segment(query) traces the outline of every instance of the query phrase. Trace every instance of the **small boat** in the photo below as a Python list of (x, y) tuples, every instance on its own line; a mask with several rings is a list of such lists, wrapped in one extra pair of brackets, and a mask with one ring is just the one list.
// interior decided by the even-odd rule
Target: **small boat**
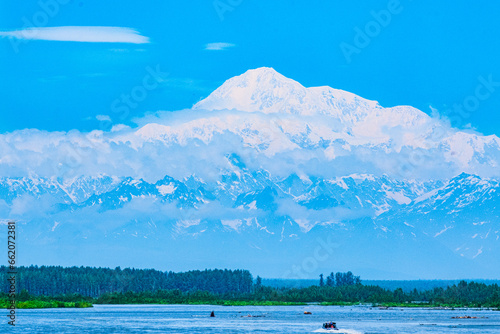
[(339, 330), (335, 322), (326, 322), (328, 323), (323, 323), (323, 324), (322, 328), (315, 331), (313, 332), (335, 332)]

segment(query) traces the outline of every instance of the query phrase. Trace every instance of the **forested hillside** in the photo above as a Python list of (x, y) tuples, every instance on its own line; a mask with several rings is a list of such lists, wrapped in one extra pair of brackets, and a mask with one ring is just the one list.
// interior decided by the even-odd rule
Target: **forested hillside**
[[(116, 304), (152, 304), (191, 304), (254, 305), (283, 305), (312, 302), (334, 305), (365, 303), (393, 306), (409, 306), (494, 307), (500, 307), (500, 287), (496, 284), (487, 285), (483, 283), (461, 281), (446, 288), (436, 287), (431, 289), (404, 291), (401, 287), (393, 290), (374, 285), (362, 284), (360, 277), (351, 272), (341, 273), (331, 273), (327, 276), (321, 275), (316, 284), (305, 288), (278, 288), (265, 285), (258, 275), (255, 280), (248, 270), (199, 270), (180, 273), (166, 272), (150, 269), (73, 267), (67, 268), (56, 266), (31, 266), (17, 268), (17, 293), (16, 300), (20, 302), (37, 300), (48, 302), (58, 301), (65, 302)], [(8, 293), (8, 268), (3, 265), (0, 269), (1, 290), (0, 295), (1, 305), (7, 305)]]
[[(253, 282), (252, 276), (248, 270), (218, 270), (190, 271), (181, 273), (165, 272), (152, 269), (132, 269), (128, 268), (122, 269), (118, 267), (114, 269), (86, 267), (74, 267), (66, 268), (58, 266), (30, 266), (30, 267), (17, 267), (18, 277), (18, 292), (24, 289), (34, 296), (40, 295), (51, 296), (65, 294), (80, 294), (84, 296), (97, 297), (105, 293), (126, 292), (139, 292), (163, 290), (173, 290), (177, 289), (183, 292), (196, 291), (206, 291), (214, 294), (235, 293), (251, 293)], [(7, 267), (3, 266), (0, 269), (0, 291), (8, 292)]]
[[(428, 290), (432, 290), (435, 288), (441, 288), (445, 289), (450, 286), (456, 285), (463, 281), (470, 282), (483, 283), (487, 285), (500, 284), (500, 280), (483, 280), (479, 279), (451, 280), (370, 280), (362, 279), (362, 285), (369, 285), (378, 286), (393, 291), (400, 288), (405, 292), (411, 292), (415, 289), (420, 292)], [(284, 288), (306, 288), (314, 285), (318, 285), (319, 279), (264, 279), (261, 280), (263, 285), (279, 289)]]

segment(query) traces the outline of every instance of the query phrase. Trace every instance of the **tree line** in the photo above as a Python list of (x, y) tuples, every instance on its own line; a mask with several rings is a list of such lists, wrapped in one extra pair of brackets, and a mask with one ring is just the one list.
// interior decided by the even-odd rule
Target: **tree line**
[(323, 274), (320, 274), (320, 278), (319, 285), (320, 287), (324, 286), (337, 287), (352, 285), (361, 284), (360, 276), (354, 276), (352, 272), (350, 271), (345, 273), (339, 272), (335, 273), (331, 272), (329, 276), (327, 276), (325, 283)]
[[(183, 292), (196, 291), (206, 291), (214, 294), (235, 293), (250, 293), (253, 285), (253, 278), (248, 270), (197, 270), (179, 273), (171, 272), (164, 272), (152, 269), (108, 268), (80, 267), (72, 267), (66, 268), (59, 266), (34, 266), (24, 267), (17, 267), (18, 291), (25, 290), (30, 294), (36, 296), (50, 296), (72, 294), (77, 294), (90, 297), (98, 297), (105, 293), (141, 292), (163, 290), (179, 290)], [(8, 267), (0, 266), (0, 291), (7, 292), (10, 286), (7, 280)]]
[[(445, 288), (439, 287), (423, 291), (419, 290), (405, 291), (401, 288), (391, 290), (373, 285), (363, 285), (360, 278), (350, 272), (331, 274), (324, 281), (322, 274), (317, 285), (301, 288), (281, 288), (265, 286), (259, 276), (254, 280), (248, 270), (218, 270), (190, 271), (182, 273), (165, 272), (149, 269), (136, 269), (76, 267), (67, 268), (51, 266), (18, 267), (18, 301), (40, 300), (45, 301), (79, 302), (106, 304), (143, 304), (152, 303), (175, 304), (207, 304), (240, 305), (251, 304), (264, 305), (317, 302), (326, 304), (365, 303), (394, 306), (415, 305), (445, 306), (492, 307), (500, 308), (500, 288), (498, 284), (489, 284), (461, 281)], [(7, 267), (0, 267), (1, 290), (0, 299), (7, 299)]]

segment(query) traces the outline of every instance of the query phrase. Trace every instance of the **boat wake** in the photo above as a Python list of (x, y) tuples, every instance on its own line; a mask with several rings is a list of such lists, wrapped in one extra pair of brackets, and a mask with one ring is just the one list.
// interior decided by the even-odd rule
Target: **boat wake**
[(325, 333), (344, 334), (363, 334), (365, 333), (361, 332), (351, 329), (337, 329), (339, 330), (325, 329), (321, 328), (314, 331), (312, 332), (319, 333)]

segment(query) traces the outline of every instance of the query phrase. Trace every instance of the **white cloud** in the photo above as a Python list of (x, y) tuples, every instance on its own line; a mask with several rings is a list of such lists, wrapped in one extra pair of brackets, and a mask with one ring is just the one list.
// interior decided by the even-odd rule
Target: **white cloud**
[(142, 44), (149, 43), (149, 38), (142, 35), (137, 31), (131, 28), (123, 27), (84, 26), (62, 26), (58, 27), (49, 27), (29, 28), (21, 30), (5, 31), (0, 31), (0, 37), (7, 37), (28, 40), (64, 41), (79, 42), (95, 42), (118, 43), (123, 43)]
[(109, 115), (97, 115), (95, 118), (99, 121), (111, 121), (111, 119)]
[(218, 50), (216, 51), (224, 50), (231, 47), (235, 47), (235, 44), (230, 43), (218, 42), (216, 43), (209, 43), (205, 45), (205, 50)]
[(129, 130), (130, 128), (129, 126), (122, 124), (115, 124), (117, 125), (113, 125), (111, 129), (111, 132), (115, 132)]
[(241, 112), (233, 110), (210, 111), (189, 109), (174, 111), (166, 111), (147, 115), (134, 121), (139, 127), (114, 124), (111, 131), (94, 131), (87, 133), (74, 130), (67, 132), (52, 132), (29, 129), (0, 134), (0, 176), (21, 177), (33, 173), (45, 177), (59, 177), (65, 181), (81, 175), (98, 175), (129, 176), (155, 182), (167, 174), (179, 180), (194, 174), (208, 182), (218, 180), (221, 171), (231, 168), (225, 157), (229, 154), (237, 153), (250, 170), (266, 169), (273, 177), (286, 177), (292, 173), (328, 178), (356, 173), (380, 175), (385, 174), (395, 178), (440, 179), (452, 177), (463, 171), (485, 177), (499, 177), (500, 141), (496, 136), (482, 136), (458, 131), (436, 121), (428, 128), (414, 127), (404, 132), (400, 126), (382, 128), (382, 134), (388, 136), (388, 141), (372, 144), (368, 135), (349, 136), (338, 126), (336, 118), (322, 115), (302, 116), (291, 114), (267, 114), (260, 112)]

